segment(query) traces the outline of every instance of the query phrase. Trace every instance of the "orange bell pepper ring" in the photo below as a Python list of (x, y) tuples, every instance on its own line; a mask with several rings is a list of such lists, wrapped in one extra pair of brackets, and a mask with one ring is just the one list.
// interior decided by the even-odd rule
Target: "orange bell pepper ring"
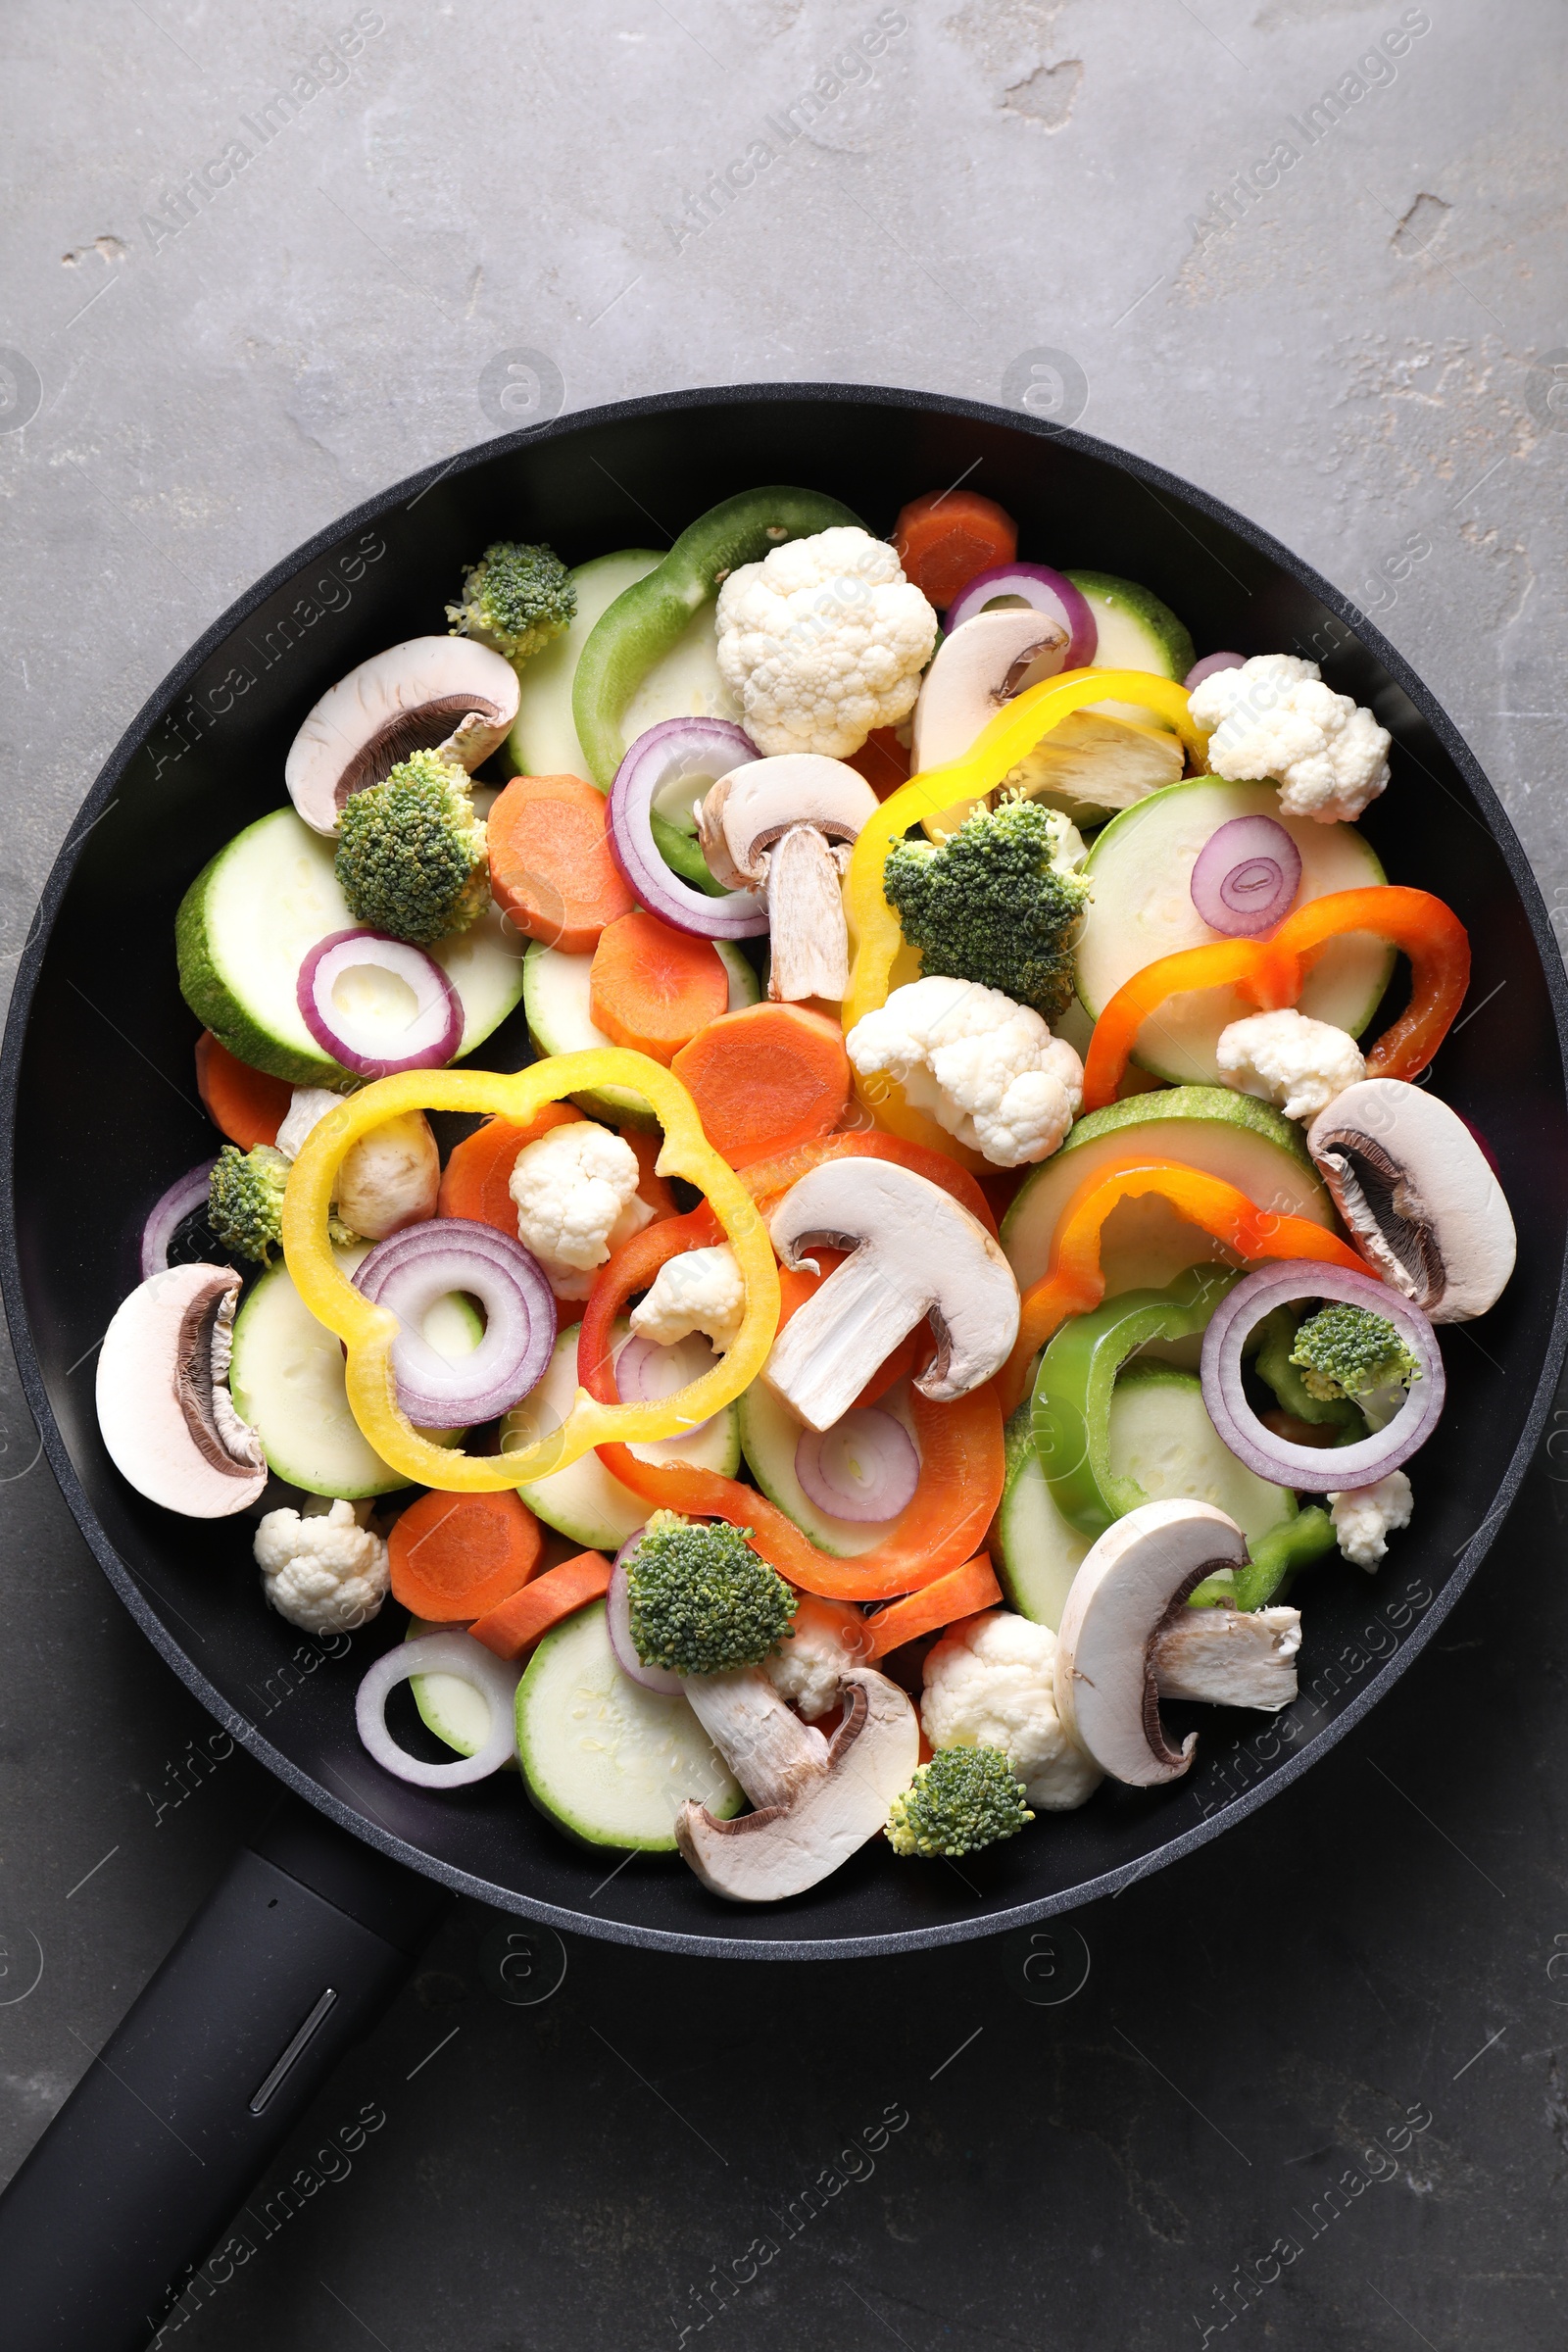
[[(717, 1518), (748, 1531), (753, 1547), (795, 1587), (823, 1598), (856, 1600), (886, 1599), (931, 1586), (973, 1555), (1002, 1498), (1005, 1468), (1002, 1414), (991, 1383), (953, 1402), (935, 1403), (912, 1391), (910, 1400), (922, 1464), (916, 1494), (883, 1543), (857, 1557), (840, 1558), (822, 1551), (760, 1493), (724, 1476), (676, 1463), (649, 1464), (621, 1444), (600, 1444), (599, 1457), (611, 1475), (654, 1507), (696, 1517)], [(718, 1238), (709, 1213), (703, 1210), (650, 1227), (623, 1246), (599, 1275), (585, 1310), (578, 1343), (578, 1376), (583, 1392), (614, 1407), (613, 1327), (629, 1297), (652, 1284), (659, 1267), (686, 1250), (707, 1246)]]
[(1096, 1023), (1085, 1066), (1084, 1110), (1094, 1111), (1114, 1100), (1143, 1025), (1172, 995), (1227, 986), (1237, 988), (1264, 1011), (1296, 1004), (1318, 953), (1334, 938), (1357, 932), (1369, 933), (1404, 951), (1413, 968), (1408, 1008), (1377, 1041), (1366, 1057), (1367, 1076), (1411, 1080), (1432, 1060), (1454, 1018), (1468, 987), (1470, 963), (1468, 933), (1446, 904), (1430, 894), (1401, 886), (1380, 885), (1325, 895), (1297, 909), (1268, 939), (1225, 941), (1173, 954), (1145, 965), (1110, 998)]
[(1239, 1189), (1217, 1177), (1173, 1161), (1154, 1160), (1097, 1173), (1072, 1198), (1056, 1226), (1047, 1272), (1022, 1295), (1019, 1337), (1006, 1364), (995, 1379), (1004, 1409), (1010, 1411), (1026, 1392), (1034, 1357), (1068, 1318), (1094, 1310), (1105, 1296), (1102, 1250), (1104, 1223), (1120, 1201), (1153, 1193), (1163, 1196), (1185, 1217), (1246, 1260), (1312, 1259), (1367, 1274), (1367, 1263), (1345, 1243), (1310, 1219), (1260, 1208)]
[[(1207, 736), (1190, 717), (1187, 692), (1175, 683), (1141, 670), (1083, 668), (1062, 673), (1007, 701), (981, 731), (962, 759), (918, 773), (881, 805), (858, 837), (846, 876), (845, 905), (854, 959), (841, 1018), (846, 1031), (885, 1002), (894, 987), (918, 975), (918, 954), (906, 948), (897, 914), (884, 895), (883, 874), (889, 851), (913, 824), (942, 815), (954, 830), (970, 808), (998, 786), (1040, 740), (1075, 710), (1106, 699), (1139, 705), (1179, 735), (1195, 773), (1205, 772)], [(907, 1102), (902, 1087), (884, 1076), (858, 1080), (858, 1097), (882, 1126), (914, 1144), (945, 1153), (975, 1173), (989, 1164)]]
[[(345, 1099), (311, 1131), (290, 1172), (283, 1207), (282, 1238), (288, 1270), (309, 1311), (345, 1342), (347, 1396), (358, 1427), (382, 1458), (414, 1482), (454, 1493), (496, 1491), (537, 1480), (575, 1461), (605, 1439), (653, 1442), (704, 1421), (735, 1398), (758, 1374), (776, 1334), (780, 1297), (776, 1262), (764, 1224), (740, 1179), (707, 1140), (691, 1097), (671, 1072), (642, 1054), (612, 1047), (551, 1057), (513, 1074), (449, 1069), (410, 1071), (383, 1078)], [(564, 1097), (612, 1086), (635, 1092), (650, 1103), (664, 1135), (657, 1163), (659, 1175), (683, 1177), (707, 1195), (712, 1240), (727, 1239), (741, 1267), (747, 1304), (737, 1338), (715, 1366), (667, 1397), (644, 1404), (607, 1403), (580, 1391), (563, 1426), (516, 1450), (485, 1458), (438, 1446), (412, 1425), (399, 1404), (391, 1352), (401, 1327), (396, 1315), (367, 1298), (340, 1268), (328, 1239), (328, 1208), (342, 1157), (358, 1138), (393, 1116), (419, 1108), (496, 1114), (521, 1124)]]

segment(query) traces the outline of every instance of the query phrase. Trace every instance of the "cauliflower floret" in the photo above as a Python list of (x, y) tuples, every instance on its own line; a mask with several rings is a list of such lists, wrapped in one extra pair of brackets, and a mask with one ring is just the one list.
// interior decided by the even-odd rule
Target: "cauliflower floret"
[(508, 1186), (517, 1210), (518, 1238), (539, 1261), (560, 1299), (581, 1299), (589, 1296), (594, 1271), (607, 1262), (612, 1250), (649, 1223), (654, 1211), (636, 1196), (640, 1168), (633, 1149), (620, 1137), (586, 1118), (559, 1126), (519, 1152)]
[(1387, 1553), (1387, 1534), (1408, 1527), (1412, 1517), (1413, 1495), (1410, 1479), (1397, 1468), (1372, 1487), (1329, 1494), (1331, 1517), (1342, 1555), (1371, 1574)]
[(912, 710), (937, 632), (937, 614), (922, 593), (906, 580), (894, 548), (855, 526), (836, 526), (773, 549), (761, 562), (738, 567), (722, 585), (716, 607), (717, 663), (724, 682), (741, 703), (746, 729), (763, 754), (813, 753), (841, 759), (860, 748), (871, 730), (896, 723)]
[(793, 1636), (762, 1661), (763, 1669), (779, 1693), (808, 1723), (816, 1723), (838, 1703), (840, 1679), (846, 1668), (858, 1662), (856, 1650), (847, 1645), (837, 1626), (803, 1614), (796, 1624)]
[(1217, 1041), (1216, 1059), (1220, 1073), (1239, 1090), (1282, 1108), (1288, 1118), (1311, 1120), (1344, 1091), (1365, 1077), (1365, 1061), (1353, 1040), (1344, 1030), (1288, 1008), (1251, 1015), (1227, 1025)]
[(726, 1350), (733, 1343), (744, 1316), (746, 1299), (745, 1285), (735, 1253), (727, 1244), (689, 1251), (665, 1261), (641, 1302), (632, 1309), (629, 1320), (632, 1332), (660, 1346), (672, 1346), (697, 1331), (707, 1336), (717, 1350)]
[(289, 1109), (279, 1126), (275, 1141), (276, 1149), (291, 1161), (298, 1156), (311, 1131), (328, 1112), (338, 1106), (343, 1097), (329, 1088), (294, 1088)]
[(931, 1113), (948, 1132), (1000, 1167), (1012, 1167), (1044, 1159), (1059, 1148), (1082, 1104), (1083, 1069), (1077, 1053), (1052, 1033), (1044, 1017), (992, 988), (933, 975), (896, 989), (882, 1006), (861, 1018), (845, 1040), (851, 1062), (863, 1077), (883, 1071), (901, 1083), (911, 1105)]
[(1236, 668), (1211, 673), (1190, 696), (1190, 712), (1198, 726), (1213, 730), (1207, 751), (1211, 772), (1231, 781), (1273, 779), (1280, 784), (1280, 811), (1325, 823), (1355, 820), (1388, 784), (1390, 735), (1365, 709), (1323, 684), (1317, 663), (1284, 654), (1253, 657)]
[(1004, 1750), (1032, 1806), (1050, 1810), (1069, 1810), (1087, 1801), (1103, 1775), (1069, 1738), (1056, 1712), (1053, 1684), (1057, 1638), (1049, 1628), (1004, 1610), (992, 1610), (963, 1622), (934, 1646), (925, 1662), (921, 1721), (933, 1748), (990, 1744)]
[(387, 1544), (359, 1525), (353, 1503), (339, 1499), (325, 1515), (304, 1516), (287, 1506), (268, 1512), (259, 1523), (254, 1540), (254, 1556), (262, 1571), (264, 1598), (283, 1619), (312, 1634), (355, 1630), (374, 1617), (385, 1599), (389, 1581)]

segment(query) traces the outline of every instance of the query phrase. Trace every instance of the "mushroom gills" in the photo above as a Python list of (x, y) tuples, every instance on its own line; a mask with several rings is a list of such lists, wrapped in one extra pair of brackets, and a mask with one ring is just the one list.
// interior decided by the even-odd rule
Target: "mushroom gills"
[(1513, 1273), (1518, 1244), (1508, 1202), (1478, 1141), (1461, 1117), (1428, 1090), (1401, 1080), (1364, 1079), (1346, 1089), (1313, 1120), (1306, 1145), (1357, 1247), (1372, 1267), (1435, 1323), (1453, 1323), (1482, 1315), (1495, 1302)]
[(239, 1277), (231, 1268), (194, 1263), (158, 1273), (129, 1295), (113, 1316), (100, 1349), (95, 1389), (99, 1425), (107, 1451), (128, 1483), (150, 1500), (191, 1518), (218, 1518), (245, 1509), (260, 1496), (269, 1475), (258, 1438), (237, 1411), (227, 1386)]

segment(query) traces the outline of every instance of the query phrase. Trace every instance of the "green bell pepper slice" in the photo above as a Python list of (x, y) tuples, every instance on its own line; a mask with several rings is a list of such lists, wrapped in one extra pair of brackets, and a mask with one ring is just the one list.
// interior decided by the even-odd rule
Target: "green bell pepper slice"
[(1203, 1330), (1221, 1299), (1242, 1277), (1240, 1270), (1196, 1264), (1165, 1288), (1128, 1291), (1063, 1325), (1045, 1349), (1036, 1376), (1032, 1413), (1034, 1443), (1055, 1506), (1068, 1523), (1092, 1541), (1148, 1497), (1136, 1480), (1117, 1476), (1109, 1465), (1109, 1412), (1116, 1377), (1130, 1354), (1152, 1340), (1175, 1340)]
[(1280, 1521), (1249, 1547), (1250, 1555), (1231, 1581), (1218, 1577), (1205, 1579), (1189, 1597), (1189, 1606), (1228, 1603), (1243, 1611), (1258, 1611), (1275, 1599), (1298, 1570), (1334, 1548), (1337, 1540), (1329, 1511), (1314, 1503)]
[(718, 504), (688, 526), (657, 568), (623, 591), (595, 623), (577, 662), (572, 694), (574, 725), (594, 781), (608, 792), (625, 753), (622, 716), (648, 670), (671, 649), (696, 612), (714, 600), (724, 579), (738, 567), (761, 560), (776, 546), (837, 526), (862, 527), (858, 515), (836, 500), (816, 492), (786, 486), (769, 486), (746, 492)]

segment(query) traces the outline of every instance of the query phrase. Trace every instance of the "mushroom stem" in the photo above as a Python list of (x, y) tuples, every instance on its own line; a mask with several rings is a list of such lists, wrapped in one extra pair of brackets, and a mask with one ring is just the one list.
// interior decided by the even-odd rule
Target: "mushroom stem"
[(828, 1743), (822, 1734), (800, 1720), (779, 1694), (768, 1676), (758, 1667), (681, 1679), (686, 1699), (752, 1803), (760, 1809), (790, 1803), (807, 1784), (827, 1770)]
[(1276, 1607), (1247, 1612), (1224, 1606), (1198, 1608), (1181, 1607), (1169, 1617), (1153, 1642), (1152, 1666), (1160, 1697), (1278, 1711), (1298, 1696), (1297, 1658), (1300, 1643), (1300, 1614), (1294, 1608)]
[(813, 825), (800, 823), (790, 827), (760, 861), (765, 865), (765, 884), (771, 945), (768, 997), (773, 1002), (798, 1002), (814, 997), (840, 1002), (848, 990), (848, 933), (842, 896), (842, 874), (847, 853), (843, 848), (835, 849)]
[(878, 1251), (854, 1236), (809, 1237), (836, 1247), (852, 1247), (853, 1254), (791, 1318), (779, 1336), (763, 1369), (768, 1384), (813, 1431), (828, 1431), (846, 1413), (872, 1374), (928, 1310), (930, 1300), (890, 1281)]

